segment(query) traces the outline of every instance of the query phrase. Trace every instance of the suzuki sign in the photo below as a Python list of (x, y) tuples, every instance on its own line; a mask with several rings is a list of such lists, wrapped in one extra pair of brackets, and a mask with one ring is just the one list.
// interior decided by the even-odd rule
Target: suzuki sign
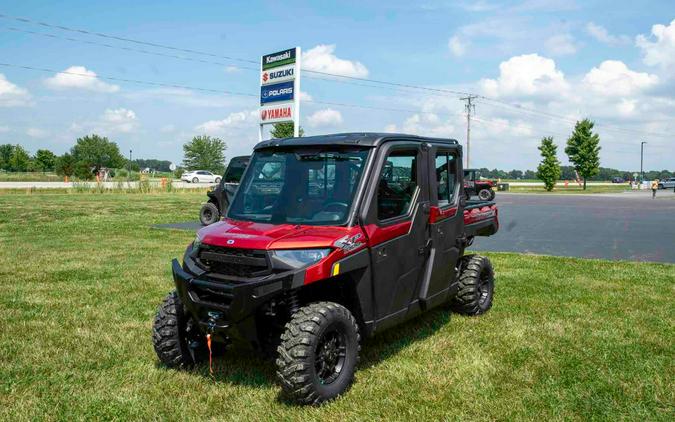
[(260, 116), (259, 139), (262, 140), (263, 128), (265, 124), (288, 122), (294, 122), (294, 137), (299, 136), (299, 118), (300, 67), (301, 49), (297, 47), (262, 56), (261, 60), (260, 85)]

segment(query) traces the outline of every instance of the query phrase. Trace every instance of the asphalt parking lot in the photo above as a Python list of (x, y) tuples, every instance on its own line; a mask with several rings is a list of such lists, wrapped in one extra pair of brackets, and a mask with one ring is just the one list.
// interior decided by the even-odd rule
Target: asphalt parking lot
[[(498, 193), (496, 200), (499, 208), (500, 230), (495, 236), (476, 238), (472, 249), (477, 250), (527, 253), (562, 256), (616, 260), (646, 261), (675, 263), (675, 192), (670, 191), (658, 191), (656, 199), (651, 199), (651, 191), (643, 191), (609, 194), (578, 195), (566, 194), (510, 194)], [(159, 228), (197, 230), (202, 226), (197, 222), (180, 223), (155, 226)]]
[(657, 191), (657, 199), (651, 199), (651, 192), (643, 191), (612, 194), (582, 195), (497, 194), (500, 222), (500, 231), (490, 238), (477, 238), (472, 249), (491, 251), (504, 251), (600, 259), (665, 262), (675, 263), (675, 194), (671, 191)]

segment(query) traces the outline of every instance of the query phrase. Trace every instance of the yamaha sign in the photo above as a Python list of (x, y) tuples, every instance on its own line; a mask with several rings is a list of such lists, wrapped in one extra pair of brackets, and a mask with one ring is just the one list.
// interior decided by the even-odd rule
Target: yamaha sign
[(260, 85), (260, 124), (259, 137), (261, 141), (263, 125), (268, 124), (286, 122), (294, 122), (294, 136), (298, 137), (299, 123), (299, 115), (300, 69), (301, 49), (297, 47), (262, 56), (261, 60)]

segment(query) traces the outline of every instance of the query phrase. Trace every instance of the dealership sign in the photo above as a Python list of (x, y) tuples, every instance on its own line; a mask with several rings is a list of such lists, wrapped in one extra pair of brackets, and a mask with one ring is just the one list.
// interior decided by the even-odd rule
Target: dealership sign
[(262, 105), (267, 103), (285, 101), (290, 101), (294, 99), (294, 81), (289, 81), (271, 85), (261, 86), (260, 103)]
[(289, 65), (267, 70), (263, 70), (261, 74), (261, 85), (266, 85), (294, 80), (295, 76), (295, 65)]
[(262, 56), (261, 60), (260, 77), (260, 120), (259, 139), (262, 140), (263, 126), (268, 123), (294, 122), (294, 136), (299, 136), (299, 117), (300, 67), (301, 49), (297, 47)]
[(292, 121), (294, 118), (294, 103), (285, 103), (287, 104), (276, 105), (272, 105), (261, 107), (260, 112), (260, 119), (261, 123), (274, 123)]

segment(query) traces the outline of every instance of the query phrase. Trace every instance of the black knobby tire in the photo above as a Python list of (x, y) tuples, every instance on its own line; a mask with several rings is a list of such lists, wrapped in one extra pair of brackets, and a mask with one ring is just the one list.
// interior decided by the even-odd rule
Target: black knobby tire
[(220, 217), (220, 213), (217, 206), (211, 202), (208, 202), (201, 207), (200, 212), (200, 221), (202, 225), (206, 226), (214, 223), (218, 221)]
[(463, 315), (474, 316), (482, 314), (488, 311), (492, 306), (494, 290), (494, 272), (491, 264), (488, 258), (478, 255), (469, 255), (461, 258), (460, 264), (459, 283), (459, 290), (452, 302), (452, 306), (455, 311)]
[(496, 192), (492, 189), (490, 191), (490, 199), (488, 200), (492, 201), (494, 200), (496, 196)]
[(281, 337), (281, 343), (277, 349), (278, 355), (276, 362), (278, 378), (285, 393), (293, 400), (302, 404), (318, 404), (336, 397), (346, 391), (352, 384), (360, 350), (360, 336), (358, 326), (350, 311), (341, 305), (330, 302), (316, 302), (300, 308), (286, 325)]
[(493, 192), (490, 190), (492, 189), (484, 188), (478, 192), (478, 196), (481, 200), (486, 201), (491, 200)]
[(186, 368), (202, 361), (207, 357), (207, 350), (197, 326), (186, 312), (178, 294), (174, 291), (169, 293), (160, 306), (155, 318), (153, 326), (153, 346), (160, 361), (165, 365), (172, 368)]

